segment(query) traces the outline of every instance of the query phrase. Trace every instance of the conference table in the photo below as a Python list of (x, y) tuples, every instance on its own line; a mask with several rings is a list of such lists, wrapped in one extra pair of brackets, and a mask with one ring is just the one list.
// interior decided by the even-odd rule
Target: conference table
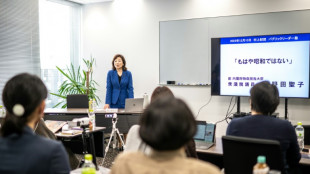
[[(220, 138), (216, 138), (216, 142), (213, 146), (206, 150), (198, 149), (196, 149), (199, 159), (207, 161), (216, 165), (220, 168), (223, 168), (223, 158), (222, 139)], [(305, 171), (309, 172), (310, 170), (310, 153), (302, 152), (302, 157), (299, 163), (302, 171)], [(307, 149), (310, 149), (310, 145), (305, 145), (306, 150)], [(304, 173), (306, 172), (302, 172)]]
[[(83, 153), (87, 153), (85, 152), (92, 154), (93, 158), (93, 162), (97, 167), (96, 156), (96, 152), (95, 147), (94, 134), (97, 132), (103, 132), (105, 129), (105, 127), (95, 127), (95, 129), (93, 130), (85, 129), (85, 132), (81, 132), (74, 134), (65, 134), (60, 131), (61, 132), (55, 133), (55, 134), (57, 138), (63, 141), (67, 141), (71, 142), (71, 140), (78, 137), (82, 137), (82, 141), (83, 140), (85, 144), (83, 144)], [(87, 148), (88, 147), (90, 148)], [(104, 147), (103, 148), (104, 150)]]
[[(106, 127), (105, 132), (109, 134), (112, 130), (112, 118), (114, 113), (118, 114), (117, 115), (117, 125), (116, 125), (120, 132), (121, 133), (128, 133), (129, 130), (132, 125), (137, 124), (138, 124), (140, 116), (142, 115), (142, 112), (127, 112), (126, 113), (124, 109), (117, 109), (117, 113), (113, 110), (108, 111), (104, 109), (95, 109), (95, 116), (96, 126), (105, 127)], [(44, 120), (70, 121), (71, 121), (75, 118), (89, 117), (88, 116), (88, 114), (87, 109), (77, 108), (79, 109), (65, 109), (47, 108), (44, 112)]]
[[(118, 128), (120, 133), (127, 134), (131, 126), (139, 123), (139, 119), (143, 112), (127, 112), (123, 109), (114, 110), (96, 109), (95, 112), (96, 127), (105, 127), (104, 131), (99, 131), (93, 133), (96, 152), (96, 156), (103, 157), (105, 152), (104, 151), (104, 133), (112, 133), (112, 118), (114, 113), (118, 114), (117, 115), (117, 121), (116, 128)], [(44, 120), (67, 121), (71, 121), (76, 118), (88, 117), (87, 109), (77, 108), (79, 109), (66, 109), (46, 108), (44, 112)], [(63, 141), (65, 145), (69, 147), (75, 153), (82, 154), (82, 145), (81, 141), (76, 138), (66, 142)]]

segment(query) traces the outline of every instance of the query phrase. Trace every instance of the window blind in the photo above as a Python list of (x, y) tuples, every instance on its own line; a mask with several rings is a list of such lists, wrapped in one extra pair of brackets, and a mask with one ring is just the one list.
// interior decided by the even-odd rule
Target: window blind
[(0, 104), (2, 104), (2, 94), (3, 88), (6, 82), (13, 76), (19, 73), (26, 72), (40, 76), (40, 65), (39, 32), (39, 17), (38, 0), (0, 0), (0, 89), (1, 99)]

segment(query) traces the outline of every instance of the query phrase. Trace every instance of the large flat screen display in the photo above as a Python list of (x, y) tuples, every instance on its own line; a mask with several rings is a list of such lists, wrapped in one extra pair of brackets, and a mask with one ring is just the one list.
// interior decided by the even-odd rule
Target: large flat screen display
[(268, 81), (278, 87), (279, 91), (280, 97), (295, 98), (309, 98), (309, 71), (310, 33), (305, 33), (303, 34), (292, 34), (270, 35), (220, 38), (211, 38), (211, 64), (212, 68), (211, 83), (211, 94), (214, 95), (237, 96), (250, 96), (250, 88), (260, 81)]

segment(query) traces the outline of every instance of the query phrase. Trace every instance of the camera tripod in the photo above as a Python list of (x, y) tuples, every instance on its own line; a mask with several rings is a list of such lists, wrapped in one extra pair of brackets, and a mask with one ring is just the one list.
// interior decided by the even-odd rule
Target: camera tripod
[[(84, 155), (89, 153), (87, 149), (87, 143), (86, 138), (91, 138), (89, 137), (94, 135), (90, 135), (86, 133), (86, 128), (90, 126), (88, 125), (83, 125), (79, 126), (81, 127), (83, 131), (82, 132), (82, 137), (83, 153), (82, 151), (83, 156), (86, 156)], [(93, 163), (95, 164), (96, 168), (96, 170), (98, 170), (97, 161), (96, 163), (95, 153), (93, 149), (92, 151), (91, 149), (91, 153), (93, 156)], [(83, 157), (79, 165), (80, 169), (85, 162), (85, 158)], [(94, 146), (93, 142), (90, 141), (92, 140), (89, 140), (90, 144), (90, 146)], [(92, 148), (94, 149), (94, 147)]]
[(105, 149), (105, 153), (102, 164), (103, 165), (107, 154), (109, 149), (110, 144), (113, 137), (113, 149), (117, 148), (116, 147), (116, 136), (120, 137), (119, 138), (123, 149), (125, 148), (125, 145), (123, 139), (120, 135), (118, 128), (116, 128), (117, 119), (117, 114), (115, 113), (113, 114), (112, 123), (112, 131), (110, 135), (109, 141)]

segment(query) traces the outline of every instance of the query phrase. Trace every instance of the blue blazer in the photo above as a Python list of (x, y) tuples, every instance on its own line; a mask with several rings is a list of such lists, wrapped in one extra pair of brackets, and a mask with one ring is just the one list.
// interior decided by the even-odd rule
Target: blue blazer
[(128, 98), (134, 98), (133, 87), (132, 79), (132, 75), (130, 71), (123, 71), (123, 72), (120, 84), (119, 81), (118, 75), (116, 70), (111, 70), (108, 72), (107, 79), (107, 83), (106, 90), (107, 88), (106, 95), (106, 101), (105, 103), (111, 105), (117, 105), (114, 107), (120, 108), (124, 108), (125, 104), (125, 99)]
[(21, 174), (70, 174), (70, 168), (67, 153), (61, 142), (51, 140), (35, 134), (31, 128), (26, 125), (21, 136), (19, 136), (16, 134), (12, 134), (4, 138), (0, 137), (0, 173)]

